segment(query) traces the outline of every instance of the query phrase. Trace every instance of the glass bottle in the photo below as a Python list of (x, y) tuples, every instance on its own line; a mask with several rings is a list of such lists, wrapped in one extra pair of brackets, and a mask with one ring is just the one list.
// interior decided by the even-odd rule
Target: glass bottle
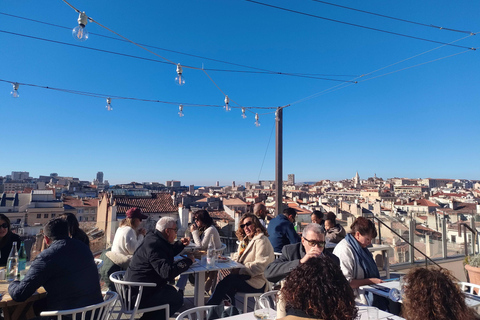
[(20, 245), (20, 248), (18, 254), (18, 266), (17, 279), (19, 280), (23, 280), (24, 276), (25, 278), (26, 270), (26, 264), (27, 256), (23, 240)]
[(12, 248), (9, 255), (7, 262), (7, 273), (6, 277), (8, 282), (14, 281), (16, 278), (17, 268), (18, 258), (17, 243), (13, 242)]
[(215, 255), (216, 251), (215, 250), (215, 246), (213, 238), (213, 236), (211, 236), (209, 242), (207, 252), (207, 268), (214, 268), (215, 266)]

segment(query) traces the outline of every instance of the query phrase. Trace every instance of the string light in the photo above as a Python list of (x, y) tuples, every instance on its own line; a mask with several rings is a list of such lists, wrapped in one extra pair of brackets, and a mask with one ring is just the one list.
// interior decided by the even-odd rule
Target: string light
[(183, 106), (181, 103), (179, 106), (179, 113), (178, 111), (179, 117), (183, 117), (184, 116), (183, 111)]
[(255, 118), (256, 122), (255, 120), (255, 126), (258, 127), (260, 126), (259, 120), (259, 116), (258, 113), (255, 114)]
[(226, 95), (224, 100), (225, 104), (224, 109), (225, 107), (225, 111), (229, 112), (231, 110), (229, 106), (229, 99), (228, 95)]
[(242, 112), (242, 118), (245, 119), (247, 117), (245, 113), (245, 111), (246, 111), (244, 107), (241, 108)]
[(14, 98), (18, 98), (19, 96), (18, 87), (19, 89), (19, 84), (17, 83), (12, 83), (13, 89), (11, 92), (11, 96)]
[(106, 109), (109, 111), (112, 111), (113, 109), (111, 106), (111, 98), (108, 98), (106, 99), (107, 103)]
[(88, 31), (85, 28), (86, 25), (88, 21), (88, 17), (86, 16), (85, 12), (80, 12), (77, 20), (79, 25), (75, 27), (72, 31), (72, 36), (77, 40), (82, 42), (88, 39), (89, 35)]
[(182, 75), (183, 71), (182, 66), (179, 64), (177, 64), (177, 70), (176, 68), (177, 76), (175, 78), (175, 83), (180, 86), (184, 85), (185, 84), (185, 80), (183, 74)]

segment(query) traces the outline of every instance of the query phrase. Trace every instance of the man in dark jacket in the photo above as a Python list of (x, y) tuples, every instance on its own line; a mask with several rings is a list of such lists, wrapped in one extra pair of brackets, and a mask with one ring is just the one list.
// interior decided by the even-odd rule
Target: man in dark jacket
[[(175, 219), (170, 217), (163, 217), (156, 223), (156, 230), (152, 233), (147, 234), (142, 244), (138, 247), (133, 256), (125, 275), (125, 280), (135, 282), (154, 282), (158, 286), (144, 288), (140, 304), (140, 308), (144, 308), (166, 304), (170, 304), (170, 318), (183, 304), (183, 296), (172, 286), (167, 283), (173, 281), (176, 276), (188, 269), (194, 260), (193, 256), (174, 261), (174, 256), (180, 253), (184, 248), (190, 242), (188, 238), (183, 238), (179, 241), (175, 241), (178, 229)], [(144, 313), (141, 319), (165, 319), (165, 313), (162, 309), (158, 311)]]
[(340, 262), (338, 258), (328, 251), (324, 250), (325, 244), (325, 236), (320, 225), (312, 222), (311, 224), (307, 225), (303, 231), (301, 242), (294, 244), (284, 246), (282, 250), (282, 255), (268, 266), (265, 271), (265, 276), (269, 282), (277, 282), (285, 278), (290, 272), (292, 270), (302, 263), (304, 263), (308, 260), (322, 255), (326, 256), (333, 260), (340, 267)]
[(37, 315), (42, 311), (62, 310), (78, 308), (103, 302), (97, 268), (91, 251), (86, 245), (78, 240), (69, 238), (68, 223), (59, 217), (49, 221), (44, 228), (44, 241), (49, 247), (40, 253), (33, 262), (23, 281), (15, 281), (10, 284), (8, 290), (13, 300), (21, 302), (27, 300), (39, 287), (43, 286), (47, 293), (46, 298), (35, 301), (34, 308)]
[(272, 219), (268, 225), (268, 229), (269, 239), (274, 249), (274, 252), (281, 252), (284, 245), (297, 243), (301, 240), (299, 235), (295, 231), (293, 223), (295, 222), (296, 214), (297, 214), (294, 208), (286, 208), (283, 213)]

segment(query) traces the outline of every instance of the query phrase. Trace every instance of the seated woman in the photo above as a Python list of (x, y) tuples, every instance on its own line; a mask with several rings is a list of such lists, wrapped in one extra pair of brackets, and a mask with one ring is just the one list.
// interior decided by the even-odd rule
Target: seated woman
[(355, 305), (355, 298), (353, 290), (343, 275), (341, 270), (338, 265), (329, 258), (325, 256), (318, 256), (320, 257), (310, 259), (306, 262), (301, 264), (288, 275), (280, 292), (280, 299), (285, 308), (287, 316), (281, 319), (287, 320), (302, 319), (352, 320), (357, 318), (357, 308)]
[(136, 249), (143, 241), (146, 233), (145, 229), (140, 227), (142, 220), (147, 218), (147, 216), (142, 214), (139, 208), (133, 207), (126, 212), (126, 218), (120, 222), (120, 226), (116, 231), (112, 246), (110, 251), (106, 251), (102, 253), (101, 258), (104, 262), (100, 270), (101, 279), (108, 286), (110, 290), (115, 291), (114, 285), (110, 282), (109, 278), (110, 274), (117, 271), (126, 270)]
[(9, 254), (13, 245), (13, 241), (17, 243), (17, 249), (19, 249), (21, 241), (20, 236), (16, 234), (11, 232), (11, 224), (9, 219), (5, 214), (0, 214), (0, 254), (1, 252), (0, 261), (0, 266), (6, 266)]
[(241, 218), (239, 228), (236, 233), (240, 243), (237, 254), (236, 252), (232, 259), (244, 265), (246, 267), (233, 270), (232, 273), (219, 282), (213, 294), (207, 302), (208, 305), (218, 305), (225, 299), (229, 299), (235, 305), (235, 292), (255, 293), (264, 292), (266, 287), (267, 281), (264, 275), (264, 271), (269, 264), (274, 261), (274, 250), (268, 238), (268, 234), (265, 228), (260, 222), (257, 216), (251, 213), (246, 213)]
[[(369, 219), (362, 217), (358, 217), (350, 227), (351, 231), (345, 238), (338, 243), (333, 252), (340, 260), (340, 266), (343, 273), (353, 289), (358, 302), (365, 304), (369, 304), (366, 299), (364, 292), (358, 287), (366, 285), (382, 283), (377, 266), (373, 258), (373, 256), (367, 248), (371, 243), (373, 238), (377, 237), (377, 232), (374, 223)], [(387, 308), (385, 304), (387, 302), (374, 294), (373, 305), (383, 310)]]
[(325, 238), (327, 242), (333, 243), (337, 244), (338, 243), (343, 239), (345, 238), (346, 234), (345, 230), (341, 225), (336, 223), (336, 215), (332, 212), (328, 212), (324, 221), (324, 225), (326, 232)]
[(474, 310), (468, 307), (465, 302), (465, 296), (461, 291), (454, 278), (448, 270), (433, 268), (429, 269), (425, 268), (420, 268), (416, 269), (411, 269), (408, 274), (404, 277), (405, 285), (403, 297), (403, 308), (402, 317), (408, 320), (467, 320), (480, 319)]
[(71, 238), (77, 239), (82, 242), (86, 244), (89, 247), (90, 244), (88, 235), (79, 227), (79, 223), (76, 217), (73, 213), (68, 212), (63, 214), (60, 217), (68, 222), (69, 234)]
[[(206, 210), (200, 210), (192, 214), (194, 223), (191, 225), (190, 230), (195, 243), (196, 249), (203, 250), (207, 250), (209, 243), (213, 236), (214, 245), (216, 250), (220, 249), (222, 245), (218, 231), (215, 226), (213, 220), (209, 214)], [(182, 295), (188, 279), (188, 275), (181, 275), (177, 283), (177, 287)], [(210, 289), (217, 272), (208, 272), (207, 280), (206, 282), (205, 289), (207, 292), (211, 290)]]

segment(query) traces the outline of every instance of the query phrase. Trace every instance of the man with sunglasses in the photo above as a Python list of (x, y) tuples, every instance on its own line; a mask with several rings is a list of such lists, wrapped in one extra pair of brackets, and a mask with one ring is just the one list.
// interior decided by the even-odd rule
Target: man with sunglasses
[(318, 224), (314, 223), (309, 223), (303, 231), (301, 242), (284, 246), (282, 250), (282, 255), (268, 266), (265, 271), (265, 276), (269, 282), (277, 282), (285, 278), (290, 272), (292, 270), (302, 263), (304, 263), (310, 259), (318, 257), (322, 255), (326, 256), (333, 260), (337, 265), (341, 265), (339, 259), (334, 255), (328, 251), (324, 250), (325, 244), (325, 235), (322, 227)]

